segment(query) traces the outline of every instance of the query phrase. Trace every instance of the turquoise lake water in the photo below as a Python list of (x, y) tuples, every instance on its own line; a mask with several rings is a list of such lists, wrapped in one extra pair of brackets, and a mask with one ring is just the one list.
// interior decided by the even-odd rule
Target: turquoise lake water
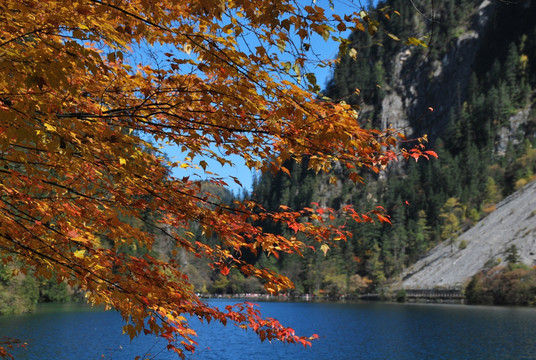
[[(312, 303), (286, 303), (264, 302), (260, 304), (263, 315), (278, 318), (283, 324), (293, 327), (301, 336), (316, 333), (321, 337), (309, 348), (268, 342), (262, 343), (250, 332), (245, 332), (233, 326), (224, 327), (217, 324), (208, 326), (196, 324), (199, 346), (196, 352), (188, 359), (213, 360), (257, 359), (263, 360), (290, 359), (294, 360), (357, 359), (536, 359), (536, 309), (526, 308), (481, 307), (450, 305)], [(24, 340), (29, 344), (27, 349), (14, 352), (16, 359), (65, 360), (102, 359), (125, 360), (140, 355), (157, 360), (177, 359), (177, 355), (165, 351), (166, 342), (147, 336), (137, 339), (131, 344), (128, 337), (122, 335), (120, 315), (112, 311), (104, 311), (81, 305), (44, 305), (36, 314), (0, 317), (0, 337), (7, 335)], [(210, 303), (217, 306), (224, 306), (232, 302), (215, 300)]]

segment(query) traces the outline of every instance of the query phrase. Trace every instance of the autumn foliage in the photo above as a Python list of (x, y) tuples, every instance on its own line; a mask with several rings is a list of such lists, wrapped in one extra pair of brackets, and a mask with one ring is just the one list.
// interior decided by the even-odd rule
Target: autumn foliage
[[(0, 6), (0, 256), (4, 264), (16, 263), (23, 272), (60, 280), (86, 292), (88, 302), (118, 309), (125, 321), (124, 330), (132, 337), (149, 332), (169, 340), (169, 349), (181, 356), (195, 349), (195, 333), (188, 325), (186, 314), (208, 321), (231, 323), (253, 330), (263, 339), (308, 345), (311, 338), (299, 336), (275, 320), (263, 319), (257, 308), (248, 303), (222, 309), (212, 308), (197, 297), (177, 259), (164, 260), (147, 255), (133, 257), (118, 250), (125, 245), (151, 248), (157, 235), (173, 240), (177, 251), (186, 251), (205, 258), (225, 276), (234, 267), (247, 276), (259, 277), (271, 294), (293, 287), (287, 278), (244, 262), (239, 255), (246, 249), (254, 253), (300, 253), (305, 250), (304, 239), (314, 239), (320, 245), (344, 239), (351, 234), (330, 224), (330, 210), (316, 207), (268, 212), (251, 201), (219, 206), (214, 197), (201, 191), (201, 184), (192, 178), (172, 178), (170, 170), (176, 167), (202, 169), (213, 182), (223, 185), (225, 181), (210, 173), (205, 159), (211, 158), (227, 165), (229, 155), (238, 155), (249, 168), (265, 171), (287, 171), (281, 166), (286, 159), (308, 157), (311, 169), (327, 172), (335, 162), (343, 163), (354, 182), (361, 182), (361, 168), (379, 171), (399, 156), (419, 158), (421, 149), (397, 152), (397, 132), (361, 129), (356, 110), (345, 104), (318, 98), (315, 76), (308, 70), (317, 65), (329, 66), (328, 62), (310, 63), (310, 36), (335, 37), (340, 29), (371, 30), (367, 14), (330, 15), (322, 8), (283, 0), (193, 1), (159, 0), (76, 1), (6, 0)], [(388, 220), (379, 208), (360, 215), (348, 206), (335, 214), (359, 221)], [(257, 220), (281, 222), (295, 231), (290, 239), (262, 231)], [(170, 162), (154, 143), (178, 147), (191, 161)], [(214, 247), (193, 240), (190, 229), (193, 224), (219, 240)], [(143, 214), (150, 211), (158, 221), (149, 222)]]

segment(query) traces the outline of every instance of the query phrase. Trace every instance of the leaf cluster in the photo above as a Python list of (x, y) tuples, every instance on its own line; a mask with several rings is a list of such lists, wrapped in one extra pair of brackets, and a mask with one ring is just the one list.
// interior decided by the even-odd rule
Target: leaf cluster
[[(3, 264), (21, 263), (21, 272), (68, 285), (85, 293), (90, 303), (116, 309), (125, 321), (124, 331), (132, 338), (144, 332), (168, 339), (168, 349), (182, 357), (195, 350), (195, 331), (188, 326), (187, 315), (253, 329), (261, 338), (308, 345), (311, 338), (299, 336), (276, 321), (262, 318), (251, 303), (220, 310), (198, 299), (180, 257), (183, 252), (203, 259), (225, 277), (233, 270), (261, 280), (267, 292), (276, 293), (294, 287), (288, 277), (244, 261), (240, 255), (246, 251), (256, 254), (303, 253), (306, 238), (318, 244), (347, 237), (347, 231), (331, 222), (335, 211), (319, 206), (298, 209), (284, 207), (269, 209), (248, 200), (225, 204), (194, 175), (202, 170), (216, 188), (227, 183), (208, 168), (207, 158), (230, 165), (229, 155), (237, 155), (247, 167), (264, 172), (288, 172), (283, 163), (308, 157), (307, 168), (315, 172), (327, 172), (338, 162), (347, 168), (351, 182), (361, 182), (360, 167), (377, 172), (399, 157), (428, 156), (421, 147), (401, 153), (396, 146), (400, 137), (393, 130), (377, 131), (364, 129), (357, 120), (355, 108), (345, 103), (317, 99), (314, 76), (307, 74), (311, 35), (328, 38), (348, 27), (362, 32), (375, 24), (367, 14), (359, 11), (343, 16), (328, 15), (324, 8), (285, 1), (113, 1), (5, 1), (0, 5), (0, 233), (0, 253)], [(373, 217), (387, 221), (380, 208), (361, 214), (346, 206), (342, 211), (347, 218), (366, 223)], [(187, 158), (171, 162), (158, 145), (176, 146)], [(257, 223), (272, 222), (289, 229), (291, 237), (266, 231)], [(174, 167), (192, 170), (192, 177), (177, 178), (170, 175)], [(171, 244), (165, 257), (153, 249), (164, 243)], [(197, 228), (208, 241), (197, 240), (192, 228)]]

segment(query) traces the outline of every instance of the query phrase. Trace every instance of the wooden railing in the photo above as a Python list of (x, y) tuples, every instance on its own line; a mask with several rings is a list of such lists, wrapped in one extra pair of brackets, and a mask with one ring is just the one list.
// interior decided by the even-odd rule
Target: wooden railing
[(406, 298), (411, 299), (445, 299), (460, 300), (465, 299), (461, 289), (406, 289)]

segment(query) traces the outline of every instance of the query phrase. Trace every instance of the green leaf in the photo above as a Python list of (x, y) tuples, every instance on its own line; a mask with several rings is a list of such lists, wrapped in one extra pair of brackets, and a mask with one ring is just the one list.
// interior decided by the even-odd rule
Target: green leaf
[(315, 87), (317, 86), (317, 81), (316, 77), (314, 73), (306, 73), (305, 76), (308, 82)]
[(290, 73), (291, 68), (292, 66), (290, 62), (282, 62), (281, 64), (286, 73)]

